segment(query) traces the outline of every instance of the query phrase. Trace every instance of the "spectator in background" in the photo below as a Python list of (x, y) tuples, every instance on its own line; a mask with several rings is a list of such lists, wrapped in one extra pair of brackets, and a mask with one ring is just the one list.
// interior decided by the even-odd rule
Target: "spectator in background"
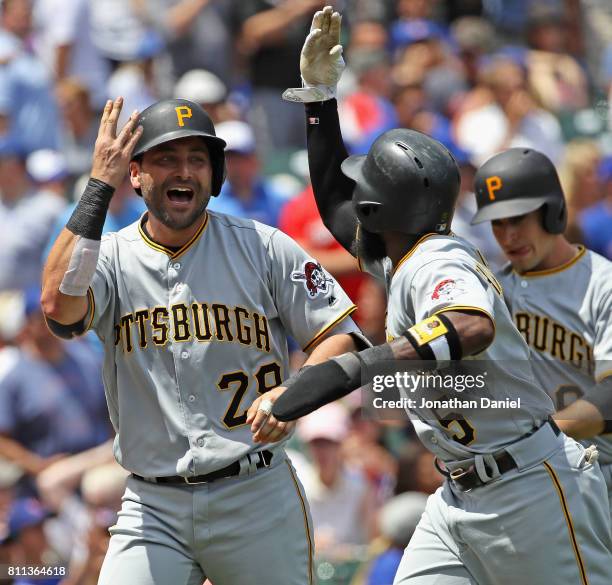
[(586, 76), (580, 64), (569, 52), (569, 32), (565, 18), (557, 12), (545, 8), (531, 13), (527, 26), (527, 38), (530, 49), (527, 56), (528, 81), (536, 100), (546, 109), (556, 114), (574, 112), (588, 105), (588, 88)]
[(442, 65), (449, 59), (449, 52), (444, 31), (435, 23), (428, 21), (399, 21), (391, 30), (391, 42), (394, 54), (393, 80), (399, 86), (422, 83), (429, 70)]
[(374, 20), (358, 20), (353, 23), (351, 27), (349, 46), (350, 52), (360, 49), (387, 50), (389, 40), (387, 29), (382, 22)]
[(482, 69), (480, 84), (466, 96), (454, 120), (455, 137), (459, 146), (472, 153), (474, 163), (479, 165), (492, 155), (506, 148), (524, 146), (533, 148), (544, 153), (555, 162), (560, 162), (564, 147), (559, 122), (551, 113), (539, 107), (535, 99), (528, 89), (524, 66), (519, 62), (520, 56), (499, 55), (489, 59)]
[[(175, 79), (194, 69), (206, 69), (222, 79), (224, 84), (229, 85), (233, 80), (233, 40), (230, 33), (231, 0), (139, 0), (146, 8), (149, 20), (154, 24), (165, 39), (172, 66), (172, 74)], [(179, 96), (189, 100), (188, 96)]]
[(256, 133), (258, 150), (264, 157), (273, 149), (303, 148), (305, 141), (303, 112), (293, 104), (282, 100), (280, 96), (286, 88), (302, 86), (297, 66), (304, 38), (308, 33), (314, 12), (329, 4), (331, 0), (242, 0), (235, 3), (233, 17), (238, 35), (238, 50), (248, 61), (248, 74), (252, 91), (252, 100), (249, 119)]
[(213, 73), (203, 69), (195, 69), (187, 72), (179, 79), (174, 88), (174, 97), (192, 101), (202, 106), (211, 118), (215, 126), (221, 122), (227, 121), (238, 117), (238, 113), (234, 107), (226, 101), (227, 95), (227, 86)]
[(431, 20), (439, 2), (439, 0), (396, 0), (396, 9), (398, 17), (400, 21), (408, 21)]
[(120, 96), (124, 97), (124, 108), (117, 125), (122, 125), (126, 123), (131, 112), (135, 110), (142, 111), (159, 99), (159, 89), (152, 58), (140, 61), (127, 61), (118, 65), (109, 78), (107, 86), (107, 97)]
[(94, 3), (89, 0), (36, 0), (34, 14), (35, 28), (35, 47), (39, 58), (43, 61), (54, 78), (56, 83), (66, 79), (71, 78), (86, 89), (93, 105), (97, 109), (103, 109), (106, 97), (106, 85), (110, 72), (110, 65), (92, 41), (91, 28), (91, 7)]
[(601, 149), (594, 140), (584, 139), (575, 139), (566, 145), (564, 156), (559, 171), (561, 183), (565, 193), (568, 210), (568, 223), (570, 227), (575, 226), (578, 221), (578, 215), (587, 208), (592, 206), (599, 202), (602, 196), (602, 185), (598, 173), (598, 169), (601, 159)]
[(64, 201), (67, 197), (68, 182), (67, 184), (68, 172), (67, 162), (65, 158), (60, 152), (48, 149), (44, 149), (33, 152), (26, 158), (26, 172), (40, 195), (47, 193)]
[(37, 483), (42, 501), (47, 507), (58, 515), (57, 519), (48, 523), (48, 532), (58, 550), (68, 565), (68, 575), (61, 585), (95, 585), (107, 546), (109, 537), (108, 528), (115, 522), (125, 488), (127, 473), (114, 459), (112, 452), (112, 441), (64, 459), (52, 465), (38, 476)]
[(29, 48), (32, 16), (32, 8), (30, 0), (4, 0), (0, 7), (0, 97), (0, 142), (14, 143), (20, 151), (26, 154), (34, 150), (45, 148), (58, 149), (60, 137), (60, 128), (56, 103), (53, 95), (51, 77), (46, 67)]
[(27, 174), (23, 157), (14, 145), (5, 143), (0, 150), (0, 290), (8, 290), (28, 287), (39, 283), (42, 267), (42, 254), (54, 223), (64, 207), (65, 203), (61, 196), (45, 190), (37, 190)]
[[(47, 567), (58, 566), (59, 559), (53, 550), (45, 532), (45, 523), (49, 516), (49, 512), (35, 498), (19, 498), (13, 502), (9, 516), (10, 565), (14, 567)], [(13, 585), (58, 585), (64, 576), (59, 574), (50, 576), (30, 575), (18, 576), (14, 578)]]
[(366, 585), (393, 585), (395, 575), (403, 556), (404, 550), (408, 544), (424, 511), (428, 496), (418, 492), (405, 492), (390, 499), (380, 511), (378, 520), (381, 536), (386, 542), (386, 549), (372, 561), (368, 574)]
[[(7, 537), (9, 533), (9, 517), (11, 508), (15, 495), (15, 487), (22, 476), (23, 472), (17, 465), (5, 459), (0, 459), (0, 542), (4, 541)], [(5, 564), (8, 559), (0, 557), (0, 563)]]
[(307, 445), (312, 459), (312, 467), (304, 469), (299, 476), (303, 484), (310, 506), (315, 535), (315, 543), (318, 554), (332, 558), (344, 558), (352, 556), (355, 546), (362, 546), (368, 543), (374, 532), (374, 515), (373, 498), (366, 479), (360, 470), (349, 469), (342, 456), (342, 444), (349, 432), (349, 416), (344, 406), (339, 403), (332, 403), (323, 407), (316, 412), (300, 420), (297, 428), (298, 438)]
[[(607, 100), (600, 103), (602, 113), (607, 120), (607, 130), (612, 132), (612, 38), (604, 53), (601, 68), (601, 74), (603, 94), (607, 97)], [(612, 23), (612, 12), (611, 10), (610, 19)]]
[(56, 94), (61, 113), (62, 130), (61, 151), (64, 155), (70, 176), (73, 182), (84, 173), (88, 173), (91, 166), (91, 155), (97, 136), (99, 123), (91, 103), (89, 89), (76, 78), (64, 78), (56, 83)]
[(361, 470), (370, 485), (375, 507), (379, 507), (383, 503), (392, 495), (396, 480), (397, 472), (397, 461), (387, 448), (385, 442), (385, 425), (380, 421), (368, 416), (364, 416), (359, 393), (355, 393), (345, 399), (350, 408), (350, 420), (349, 433), (343, 442), (342, 449), (345, 461), (348, 467)]
[[(3, 459), (0, 459), (0, 565), (5, 567), (10, 565), (11, 557), (10, 558), (11, 549), (8, 538), (9, 532), (9, 518), (10, 512), (15, 496), (15, 487), (23, 473), (19, 467)], [(13, 581), (6, 573), (0, 576), (0, 585), (12, 585)], [(2, 349), (0, 349), (0, 369), (2, 366)]]
[(277, 226), (279, 212), (284, 201), (268, 182), (262, 177), (259, 159), (256, 152), (254, 135), (250, 126), (245, 122), (233, 120), (221, 123), (216, 127), (216, 135), (226, 141), (225, 156), (227, 175), (219, 196), (211, 199), (207, 209), (239, 217), (250, 218), (271, 226)]
[(431, 495), (442, 485), (444, 478), (442, 474), (437, 471), (435, 464), (435, 458), (433, 454), (425, 448), (423, 444), (416, 437), (405, 444), (399, 458), (398, 475), (397, 482), (395, 488), (395, 493), (400, 494), (406, 492), (420, 492), (427, 495)]
[(612, 157), (610, 154), (600, 162), (598, 170), (598, 178), (602, 185), (602, 198), (596, 203), (582, 212), (579, 217), (579, 223), (583, 233), (585, 245), (590, 249), (612, 260)]
[(350, 152), (355, 153), (366, 153), (372, 142), (383, 132), (397, 126), (398, 121), (393, 105), (390, 101), (392, 92), (391, 73), (389, 58), (385, 51), (368, 48), (351, 49), (350, 68), (355, 78), (356, 86), (355, 91), (344, 97), (339, 103), (339, 112), (344, 139)]
[(96, 585), (107, 550), (110, 537), (109, 528), (116, 524), (117, 512), (121, 507), (121, 501), (125, 490), (126, 480), (129, 473), (114, 461), (101, 465), (87, 471), (83, 476), (81, 483), (81, 490), (83, 501), (86, 507), (86, 521), (80, 544), (74, 551), (69, 566), (69, 576), (61, 585)]
[(103, 442), (110, 437), (110, 426), (107, 414), (99, 360), (83, 342), (65, 343), (52, 335), (45, 324), (39, 302), (39, 286), (27, 291), (24, 300), (24, 325), (17, 339), (19, 347), (0, 377), (0, 456), (13, 461), (33, 478), (62, 454), (75, 453)]
[(476, 16), (465, 16), (454, 21), (451, 26), (451, 36), (457, 46), (458, 53), (466, 80), (471, 88), (477, 85), (480, 65), (482, 59), (496, 48), (497, 42), (495, 28), (484, 18)]
[(144, 60), (158, 53), (164, 48), (164, 42), (162, 37), (150, 21), (146, 3), (139, 0), (130, 1), (120, 0), (87, 0), (89, 5), (89, 32), (92, 42), (101, 55), (109, 61), (112, 68), (121, 63)]

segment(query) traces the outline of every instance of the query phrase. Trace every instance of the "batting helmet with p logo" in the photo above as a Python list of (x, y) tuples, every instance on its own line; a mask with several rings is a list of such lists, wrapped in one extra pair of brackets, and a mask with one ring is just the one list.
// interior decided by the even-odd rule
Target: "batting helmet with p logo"
[(490, 158), (478, 170), (475, 177), (475, 192), (478, 210), (473, 219), (472, 224), (518, 216), (543, 208), (543, 228), (550, 233), (561, 233), (565, 230), (567, 219), (565, 199), (556, 169), (551, 160), (543, 154), (530, 148), (511, 148)]
[(208, 114), (199, 104), (183, 99), (170, 99), (160, 101), (147, 108), (140, 114), (137, 124), (143, 126), (143, 132), (137, 143), (132, 156), (132, 160), (140, 156), (149, 150), (163, 143), (186, 137), (193, 136), (201, 137), (207, 145), (211, 161), (212, 169), (211, 195), (218, 196), (225, 177), (225, 160), (224, 149), (226, 145), (225, 141), (216, 136), (214, 125)]

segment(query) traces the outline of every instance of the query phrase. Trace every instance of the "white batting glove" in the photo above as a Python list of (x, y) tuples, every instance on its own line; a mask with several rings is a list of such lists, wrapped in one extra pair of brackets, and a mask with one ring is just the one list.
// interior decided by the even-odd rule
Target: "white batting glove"
[(309, 34), (306, 38), (301, 52), (300, 65), (303, 87), (287, 89), (283, 94), (282, 98), (289, 101), (304, 102), (324, 101), (336, 97), (336, 88), (345, 66), (342, 54), (343, 49), (340, 43), (341, 14), (334, 12), (331, 6), (326, 6), (323, 10), (315, 13)]

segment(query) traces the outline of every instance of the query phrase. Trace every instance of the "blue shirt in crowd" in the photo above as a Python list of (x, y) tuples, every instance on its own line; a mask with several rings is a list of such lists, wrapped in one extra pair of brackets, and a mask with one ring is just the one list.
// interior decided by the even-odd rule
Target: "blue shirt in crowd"
[(270, 184), (263, 180), (259, 180), (255, 185), (251, 199), (247, 201), (242, 200), (237, 197), (230, 183), (226, 181), (223, 186), (220, 195), (211, 199), (207, 209), (238, 217), (253, 219), (270, 226), (277, 227), (280, 210), (286, 201)]
[(0, 432), (14, 439), (26, 448), (42, 457), (48, 457), (58, 453), (76, 453), (100, 444), (110, 437), (110, 429), (101, 379), (101, 369), (98, 357), (82, 342), (77, 341), (65, 345), (66, 356), (57, 366), (35, 358), (18, 349), (6, 347), (2, 352), (3, 372), (0, 381)]

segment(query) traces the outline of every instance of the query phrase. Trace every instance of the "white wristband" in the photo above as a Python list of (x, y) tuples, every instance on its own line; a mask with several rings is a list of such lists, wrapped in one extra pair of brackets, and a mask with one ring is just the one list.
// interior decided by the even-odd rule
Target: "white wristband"
[(76, 241), (71, 256), (68, 268), (58, 290), (62, 293), (69, 296), (85, 296), (95, 274), (101, 244), (100, 240), (94, 240), (77, 236)]
[(308, 86), (300, 88), (289, 88), (283, 92), (282, 96), (283, 100), (301, 103), (306, 103), (326, 101), (336, 97), (336, 88), (333, 86), (326, 86), (321, 85), (317, 86)]

